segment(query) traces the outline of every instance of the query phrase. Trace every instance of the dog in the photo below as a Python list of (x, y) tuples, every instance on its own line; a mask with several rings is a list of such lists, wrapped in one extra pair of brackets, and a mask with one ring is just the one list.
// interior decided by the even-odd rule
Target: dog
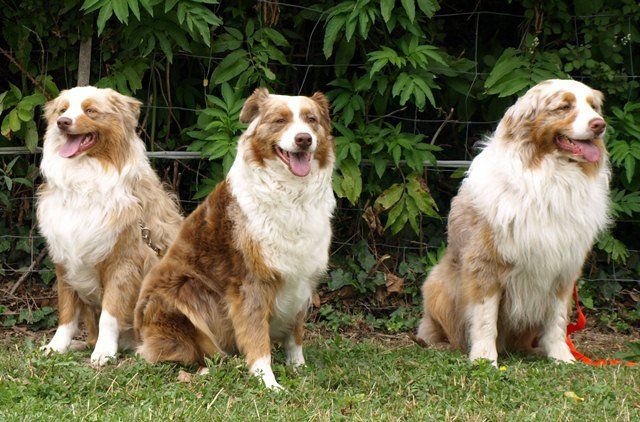
[(608, 224), (610, 168), (603, 138), (607, 125), (601, 115), (602, 93), (574, 80), (547, 80), (531, 88), (508, 109), (482, 151), (473, 161), (456, 197), (452, 201), (448, 224), (448, 247), (443, 258), (431, 271), (422, 287), (424, 314), (417, 332), (417, 340), (430, 344), (447, 341), (454, 347), (468, 352), (470, 360), (486, 359), (497, 367), (498, 351), (512, 350), (537, 351), (559, 362), (575, 361), (565, 341), (572, 289), (596, 237)]
[(312, 97), (274, 95), (259, 87), (246, 101), (240, 113), (241, 122), (250, 124), (239, 140), (235, 159), (227, 176), (183, 223), (178, 237), (167, 253), (145, 278), (136, 310), (135, 325), (142, 340), (137, 352), (149, 362), (172, 361), (203, 366), (205, 356), (244, 353), (251, 374), (259, 376), (267, 388), (280, 389), (271, 367), (271, 342), (282, 342), (288, 363), (296, 367), (305, 363), (302, 351), (303, 324), (313, 291), (322, 275), (326, 272), (331, 235), (331, 218), (336, 204), (331, 182), (335, 154), (328, 100), (318, 91)]
[(95, 346), (90, 358), (93, 364), (103, 365), (113, 358), (119, 349), (136, 348), (133, 326), (134, 309), (143, 277), (157, 260), (156, 251), (162, 253), (176, 236), (182, 219), (175, 196), (165, 190), (145, 155), (145, 145), (135, 132), (142, 102), (112, 90), (85, 86), (62, 91), (58, 97), (45, 105), (44, 114), (47, 124), (40, 169), (45, 182), (38, 189), (37, 218), (40, 231), (46, 240), (49, 254), (54, 263), (57, 281), (59, 324), (53, 338), (43, 349), (47, 352), (66, 352), (70, 348), (82, 316), (88, 333), (87, 343)]

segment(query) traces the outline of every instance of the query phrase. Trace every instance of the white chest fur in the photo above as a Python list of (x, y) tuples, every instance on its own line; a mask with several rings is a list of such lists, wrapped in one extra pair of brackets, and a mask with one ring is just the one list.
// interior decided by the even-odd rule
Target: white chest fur
[(464, 189), (469, 189), (478, 210), (490, 224), (498, 252), (514, 267), (505, 287), (512, 300), (513, 314), (533, 316), (544, 312), (543, 303), (548, 303), (549, 296), (557, 293), (554, 286), (573, 282), (579, 274), (586, 256), (597, 236), (608, 224), (608, 185), (609, 171), (606, 165), (593, 177), (588, 176), (574, 163), (547, 156), (537, 168), (527, 169), (513, 150), (493, 142), (474, 160), (464, 184)]
[(47, 183), (40, 193), (37, 212), (40, 231), (47, 240), (50, 255), (55, 263), (63, 265), (66, 271), (66, 280), (86, 301), (95, 302), (100, 300), (101, 290), (96, 269), (96, 265), (105, 259), (112, 250), (123, 229), (137, 214), (138, 202), (127, 186), (126, 179), (131, 178), (133, 170), (127, 166), (119, 173), (114, 169), (104, 169), (96, 160), (80, 157), (70, 160), (54, 155), (44, 157), (41, 168)]
[(228, 176), (232, 192), (247, 220), (247, 229), (253, 239), (259, 244), (261, 252), (266, 264), (278, 272), (283, 278), (284, 284), (276, 296), (275, 312), (272, 318), (271, 327), (272, 335), (281, 334), (281, 330), (286, 330), (300, 310), (308, 306), (312, 292), (320, 276), (326, 270), (331, 233), (330, 219), (335, 207), (335, 201), (331, 185), (331, 168), (320, 170), (314, 161), (310, 174), (303, 178), (284, 173), (275, 173), (269, 170), (269, 166), (263, 169), (247, 166), (242, 159), (237, 159)]

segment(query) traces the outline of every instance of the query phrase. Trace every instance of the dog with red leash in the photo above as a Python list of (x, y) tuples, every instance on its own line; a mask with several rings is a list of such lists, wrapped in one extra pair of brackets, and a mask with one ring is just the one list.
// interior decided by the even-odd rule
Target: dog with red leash
[(535, 343), (545, 356), (563, 362), (571, 362), (575, 360), (566, 342), (566, 332), (573, 287), (596, 237), (608, 225), (610, 168), (603, 139), (606, 124), (601, 114), (603, 94), (579, 82), (570, 80), (547, 80), (533, 87), (507, 111), (482, 151), (473, 161), (457, 195), (453, 200), (448, 222), (448, 248), (441, 262), (433, 268), (422, 288), (424, 314), (416, 338), (428, 344), (449, 340), (452, 346), (468, 351), (470, 360), (486, 359), (496, 366), (499, 350), (530, 350)]

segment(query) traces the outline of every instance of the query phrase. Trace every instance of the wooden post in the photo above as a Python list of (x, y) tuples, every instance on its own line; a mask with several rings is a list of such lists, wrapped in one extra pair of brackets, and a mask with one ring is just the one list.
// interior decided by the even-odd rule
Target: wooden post
[(91, 55), (92, 41), (92, 37), (90, 36), (81, 42), (79, 52), (78, 71), (77, 86), (84, 86), (89, 85), (90, 81)]

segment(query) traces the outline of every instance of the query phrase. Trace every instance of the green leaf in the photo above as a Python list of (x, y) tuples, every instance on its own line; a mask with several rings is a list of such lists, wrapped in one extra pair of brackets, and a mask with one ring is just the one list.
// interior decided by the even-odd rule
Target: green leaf
[(225, 142), (213, 142), (206, 146), (202, 150), (202, 155), (212, 160), (217, 159), (223, 156), (229, 152), (229, 144)]
[(130, 0), (133, 1), (138, 1), (145, 9), (149, 15), (153, 17), (154, 16), (153, 11), (153, 6), (155, 3), (155, 1), (153, 5), (152, 4), (151, 2), (154, 0)]
[(337, 38), (341, 28), (345, 25), (346, 18), (343, 16), (335, 16), (328, 21), (325, 31), (323, 46), (323, 51), (327, 59), (332, 55), (333, 51), (333, 47)]
[(395, 4), (395, 0), (381, 0), (380, 5), (381, 13), (382, 17), (385, 22), (388, 22), (391, 17), (391, 13), (393, 9)]
[(289, 45), (289, 44), (285, 37), (279, 32), (272, 28), (267, 27), (262, 29), (263, 31), (272, 42), (277, 46), (281, 47), (285, 47)]
[(362, 189), (362, 179), (360, 170), (358, 165), (356, 165), (351, 159), (346, 159), (340, 163), (340, 165), (338, 169), (342, 177), (340, 184), (340, 192), (353, 204), (355, 204), (361, 193)]
[(382, 178), (386, 170), (387, 164), (387, 160), (383, 157), (377, 155), (373, 157), (373, 165), (376, 173), (379, 178)]
[(374, 204), (375, 206), (379, 207), (383, 210), (388, 210), (398, 202), (402, 196), (405, 187), (401, 184), (397, 183), (391, 186), (381, 193), (376, 200)]
[(164, 13), (166, 14), (175, 7), (175, 6), (178, 2), (178, 0), (165, 0), (165, 4)]
[(406, 12), (408, 17), (411, 23), (412, 22), (413, 23), (415, 19), (415, 0), (401, 0), (401, 3)]
[(625, 174), (627, 178), (627, 179), (630, 183), (633, 179), (633, 178), (635, 171), (635, 167), (636, 161), (632, 155), (627, 155), (624, 160)]
[(14, 109), (9, 113), (8, 117), (9, 121), (9, 128), (12, 132), (16, 132), (20, 130), (21, 124), (21, 120), (18, 114), (18, 109)]
[(26, 123), (25, 141), (25, 145), (30, 152), (35, 152), (36, 148), (38, 144), (38, 135), (37, 128), (35, 122), (32, 120)]
[(128, 23), (129, 9), (127, 0), (111, 0), (112, 7), (115, 14), (118, 20), (126, 25)]
[(112, 16), (113, 12), (111, 3), (107, 3), (104, 7), (101, 8), (97, 19), (97, 23), (98, 35), (101, 35), (105, 27), (107, 20)]
[(83, 4), (80, 9), (81, 10), (86, 11), (84, 12), (89, 13), (95, 10), (97, 10), (97, 8), (101, 7), (101, 3), (105, 0), (85, 0)]
[(499, 80), (508, 75), (516, 69), (526, 66), (526, 62), (518, 55), (519, 51), (508, 47), (503, 53), (498, 60), (485, 82), (485, 88), (489, 89), (495, 85)]
[(240, 49), (233, 52), (226, 56), (214, 71), (211, 78), (214, 83), (219, 84), (230, 80), (237, 76), (248, 68), (250, 63), (247, 59), (247, 53), (244, 49)]
[(130, 8), (135, 17), (139, 20), (140, 20), (140, 12), (138, 2), (138, 0), (127, 0), (129, 8)]
[(426, 16), (430, 18), (434, 16), (436, 12), (441, 8), (436, 0), (417, 0), (417, 4), (420, 9)]

